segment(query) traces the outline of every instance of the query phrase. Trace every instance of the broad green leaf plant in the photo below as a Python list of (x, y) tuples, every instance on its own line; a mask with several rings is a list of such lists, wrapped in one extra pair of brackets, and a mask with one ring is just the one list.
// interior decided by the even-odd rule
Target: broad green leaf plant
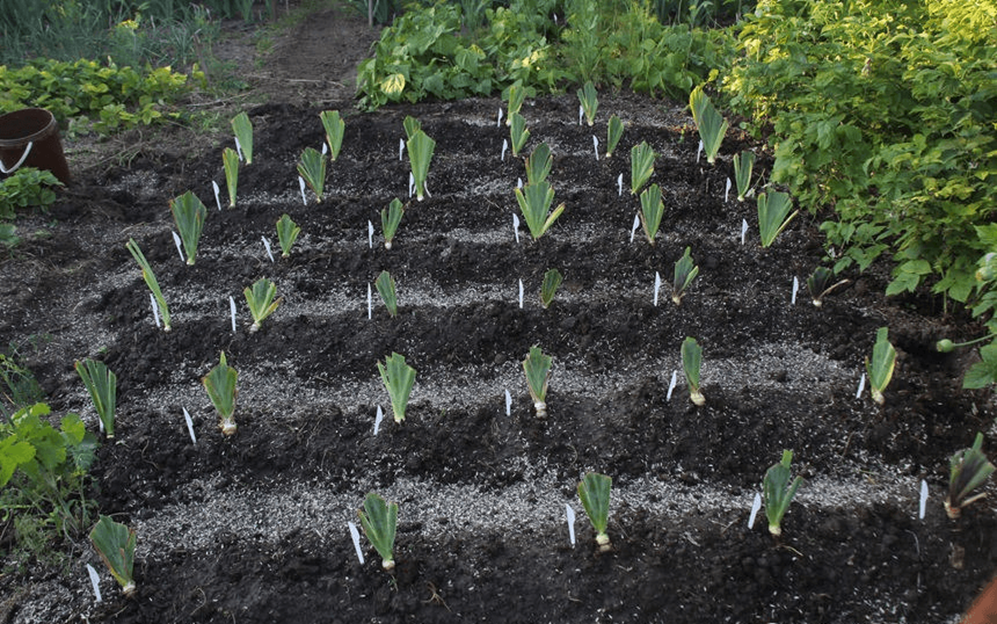
[(163, 322), (163, 331), (167, 332), (171, 331), (171, 320), (167, 303), (152, 269), (138, 245), (133, 239), (129, 239), (128, 243), (125, 244), (127, 248), (141, 268), (143, 279), (149, 288), (156, 300)]
[(532, 346), (524, 362), (523, 366), (530, 395), (533, 401), (537, 418), (546, 418), (547, 412), (546, 397), (552, 365), (552, 357), (543, 353), (539, 346)]
[(297, 166), (297, 170), (299, 174), (314, 194), (316, 203), (320, 203), (322, 200), (326, 175), (326, 159), (322, 153), (311, 147), (306, 147)]
[(655, 238), (660, 226), (663, 217), (664, 207), (661, 190), (657, 183), (654, 183), (640, 193), (640, 201), (641, 205), (640, 216), (641, 224), (646, 238), (651, 245), (655, 245)]
[(784, 450), (781, 461), (773, 465), (766, 471), (763, 481), (763, 497), (768, 524), (768, 529), (771, 535), (778, 537), (782, 535), (781, 522), (799, 486), (802, 482), (802, 478), (798, 476), (791, 480), (791, 465), (793, 454), (792, 450)]
[(702, 350), (695, 338), (687, 337), (683, 342), (681, 346), (681, 356), (683, 369), (687, 382), (690, 399), (696, 406), (701, 406), (705, 405), (705, 398), (700, 389), (700, 378), (702, 355)]
[(170, 201), (170, 208), (177, 228), (179, 232), (186, 257), (186, 265), (194, 265), (197, 248), (207, 214), (207, 209), (197, 196), (192, 191), (188, 191)]
[(866, 358), (865, 363), (870, 385), (871, 396), (876, 403), (882, 406), (885, 402), (884, 391), (891, 380), (894, 370), (897, 354), (895, 349), (888, 339), (888, 327), (882, 327), (877, 330), (876, 341), (873, 348), (872, 358)]
[(541, 286), (540, 297), (543, 309), (549, 308), (553, 301), (556, 292), (563, 280), (563, 276), (557, 268), (545, 272)]
[(383, 236), (384, 236), (384, 246), (387, 251), (391, 249), (399, 226), (405, 212), (405, 209), (401, 201), (397, 198), (393, 198), (386, 208), (383, 208), (380, 213)]
[(822, 307), (824, 297), (840, 287), (848, 284), (849, 280), (845, 279), (834, 281), (834, 272), (830, 269), (818, 266), (814, 271), (806, 280), (806, 284), (814, 306), (818, 308)]
[(620, 118), (615, 114), (610, 117), (607, 127), (607, 147), (605, 157), (611, 159), (620, 141), (624, 132), (624, 125)]
[(631, 150), (631, 195), (637, 195), (643, 187), (650, 179), (654, 171), (655, 154), (651, 147), (644, 140), (639, 144), (634, 146)]
[(237, 152), (230, 147), (226, 147), (223, 151), (223, 163), (229, 200), (229, 208), (236, 208), (236, 203), (239, 168), (239, 158)]
[(698, 275), (699, 268), (694, 262), (691, 256), (691, 247), (686, 247), (683, 256), (675, 263), (674, 272), (673, 286), (671, 298), (675, 305), (679, 306), (688, 288)]
[(396, 353), (392, 353), (391, 356), (386, 357), (384, 363), (377, 362), (377, 367), (385, 387), (389, 395), (395, 422), (400, 424), (405, 418), (405, 414), (417, 371), (407, 364), (404, 357)]
[(509, 122), (510, 132), (510, 143), (513, 156), (518, 156), (529, 138), (530, 132), (527, 128), (525, 119), (519, 112), (510, 114)]
[(331, 161), (335, 162), (337, 159), (341, 150), (345, 129), (345, 123), (341, 117), (339, 110), (332, 110), (320, 112), (320, 119), (325, 131), (326, 141), (329, 148)]
[(357, 511), (365, 534), (382, 559), (382, 568), (389, 573), (394, 569), (395, 565), (393, 553), (397, 525), (398, 507), (397, 503), (387, 503), (382, 497), (375, 493), (370, 493), (365, 497), (363, 509)]
[(728, 128), (728, 123), (714, 106), (709, 97), (705, 94), (702, 83), (690, 92), (689, 103), (693, 117), (702, 141), (708, 164), (714, 164), (725, 134)]
[(234, 418), (235, 405), (237, 396), (237, 382), (238, 374), (236, 370), (228, 365), (225, 353), (221, 351), (219, 363), (202, 379), (202, 383), (212, 403), (219, 415), (220, 419), (219, 427), (225, 436), (234, 435), (237, 431), (237, 425)]
[(766, 193), (760, 193), (757, 199), (757, 208), (761, 241), (762, 247), (767, 248), (773, 243), (775, 239), (788, 225), (791, 220), (797, 215), (799, 211), (789, 212), (792, 208), (792, 200), (787, 193), (776, 191)]
[(531, 154), (525, 160), (527, 179), (528, 184), (537, 184), (545, 180), (551, 172), (553, 161), (551, 150), (545, 141), (536, 147)]
[(600, 552), (607, 552), (611, 550), (611, 543), (607, 532), (609, 513), (611, 486), (612, 482), (611, 478), (605, 475), (589, 471), (579, 483), (577, 489), (582, 505), (596, 532), (595, 539)]
[(522, 189), (516, 188), (514, 192), (525, 221), (533, 239), (537, 240), (544, 235), (565, 210), (565, 204), (561, 204), (551, 210), (554, 198), (554, 190), (548, 181), (543, 180), (535, 184), (528, 184)]
[(238, 148), (247, 165), (253, 164), (253, 127), (251, 122), (245, 112), (240, 112), (231, 121), (231, 125), (233, 129)]
[(577, 95), (587, 123), (590, 127), (594, 125), (595, 117), (599, 103), (596, 90), (592, 81), (586, 81), (582, 88), (577, 91)]
[(276, 223), (276, 228), (278, 239), (282, 252), (281, 258), (288, 258), (292, 248), (300, 233), (301, 229), (291, 218), (288, 214), (284, 213)]
[(260, 328), (262, 322), (276, 310), (282, 302), (283, 297), (275, 299), (276, 291), (276, 285), (270, 280), (266, 278), (260, 278), (250, 287), (244, 288), (244, 295), (252, 317), (253, 322), (249, 329), (250, 333), (256, 333)]
[(430, 164), (436, 145), (435, 141), (419, 128), (406, 142), (406, 146), (411, 169), (415, 182), (416, 197), (418, 201), (423, 201), (426, 194), (426, 182)]
[(751, 186), (751, 180), (754, 163), (756, 159), (754, 152), (750, 151), (742, 151), (733, 160), (738, 202), (742, 202), (754, 192)]
[(398, 314), (396, 284), (395, 280), (386, 269), (380, 273), (375, 281), (376, 288), (386, 307), (390, 317), (395, 318)]
[(972, 447), (956, 452), (950, 459), (950, 474), (949, 493), (943, 505), (949, 518), (956, 519), (960, 517), (962, 508), (986, 496), (985, 491), (969, 497), (971, 492), (983, 484), (996, 469), (982, 452), (983, 433), (977, 433)]
[(103, 362), (87, 358), (81, 362), (77, 361), (74, 367), (83, 382), (91, 397), (100, 422), (108, 439), (113, 439), (115, 435), (115, 414), (117, 391), (117, 377)]
[(109, 516), (101, 515), (90, 534), (90, 539), (95, 549), (109, 570), (112, 576), (122, 588), (122, 593), (126, 598), (132, 595), (137, 591), (133, 573), (136, 543), (137, 539), (136, 532), (125, 525), (112, 520)]

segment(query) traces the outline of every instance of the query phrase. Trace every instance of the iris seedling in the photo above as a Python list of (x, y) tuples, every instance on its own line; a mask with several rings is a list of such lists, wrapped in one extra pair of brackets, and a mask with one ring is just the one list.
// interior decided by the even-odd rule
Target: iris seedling
[(329, 148), (332, 162), (335, 162), (341, 150), (345, 127), (345, 123), (342, 119), (338, 110), (324, 111), (320, 113), (320, 119), (325, 131), (326, 141)]
[(750, 151), (745, 151), (740, 153), (733, 159), (736, 185), (738, 194), (737, 198), (740, 203), (752, 193), (750, 182), (754, 163), (756, 158), (754, 153)]
[(592, 81), (587, 81), (582, 88), (577, 91), (577, 95), (587, 123), (590, 127), (594, 125), (594, 120), (599, 104), (596, 90)]
[(703, 143), (703, 147), (709, 164), (714, 164), (720, 147), (729, 124), (717, 110), (703, 90), (703, 85), (699, 85), (691, 92), (689, 101), (693, 117)]
[(662, 220), (664, 207), (660, 187), (655, 183), (640, 193), (640, 197), (641, 209), (640, 214), (642, 227), (646, 237), (650, 244), (654, 245), (654, 240), (659, 229)]
[(220, 354), (220, 362), (201, 380), (212, 403), (220, 417), (219, 427), (224, 435), (229, 436), (235, 434), (237, 430), (237, 425), (234, 419), (235, 404), (237, 396), (237, 371), (232, 367), (228, 366), (224, 350)]
[(230, 121), (232, 126), (238, 146), (242, 153), (247, 165), (251, 165), (253, 161), (253, 127), (251, 122), (245, 112), (241, 112)]
[(397, 503), (388, 503), (376, 493), (370, 493), (365, 497), (363, 509), (357, 511), (365, 534), (382, 559), (382, 568), (389, 572), (393, 570), (395, 566), (393, 554), (397, 523), (398, 507)]
[(545, 310), (552, 304), (556, 292), (563, 280), (562, 274), (555, 268), (545, 272), (542, 283), (540, 295), (542, 305)]
[(316, 197), (316, 203), (321, 202), (326, 174), (326, 159), (319, 151), (311, 147), (306, 147), (302, 154), (300, 161), (297, 166), (297, 170), (308, 186), (312, 190)]
[(522, 189), (516, 188), (515, 193), (518, 203), (532, 237), (536, 241), (549, 229), (565, 209), (565, 204), (561, 204), (551, 211), (551, 207), (554, 197), (554, 190), (548, 181), (544, 180), (536, 184), (529, 184)]
[(415, 181), (417, 200), (422, 201), (425, 195), (425, 185), (428, 174), (429, 167), (436, 145), (435, 141), (419, 129), (406, 141), (406, 146), (413, 177)]
[(396, 283), (394, 279), (388, 271), (382, 271), (377, 278), (375, 282), (376, 288), (384, 303), (391, 317), (396, 317), (398, 313), (396, 289)]
[(799, 476), (790, 481), (791, 475), (790, 467), (793, 455), (792, 450), (784, 450), (781, 461), (773, 465), (766, 471), (763, 481), (763, 495), (766, 515), (768, 520), (768, 528), (771, 535), (777, 537), (781, 536), (781, 522), (802, 480)]
[(289, 257), (291, 249), (302, 229), (285, 213), (281, 217), (276, 223), (276, 227), (278, 239), (282, 252), (282, 258)]
[(622, 137), (624, 130), (624, 125), (618, 116), (614, 114), (609, 120), (607, 131), (607, 145), (606, 158), (611, 158)]
[(512, 126), (512, 116), (519, 113), (525, 100), (526, 90), (520, 81), (517, 81), (508, 87), (507, 96), (507, 111), (506, 126)]
[(844, 279), (833, 283), (834, 272), (824, 267), (817, 267), (811, 276), (807, 278), (806, 283), (814, 306), (820, 308), (824, 297), (841, 286), (848, 284), (850, 280)]
[(416, 133), (422, 129), (420, 121), (412, 116), (406, 116), (403, 122), (403, 126), (406, 136), (406, 140), (411, 139)]
[(121, 587), (123, 595), (128, 597), (134, 594), (136, 587), (133, 575), (134, 563), (134, 556), (136, 545), (136, 532), (125, 525), (114, 521), (108, 516), (100, 515), (99, 519), (91, 531), (89, 537), (95, 549), (109, 570), (111, 574)]
[(960, 516), (962, 508), (986, 496), (985, 492), (966, 498), (970, 493), (988, 479), (995, 469), (981, 450), (983, 439), (983, 433), (978, 433), (972, 447), (956, 452), (950, 459), (950, 478), (949, 493), (944, 503), (948, 517), (955, 520)]
[(512, 113), (510, 116), (510, 140), (513, 156), (518, 156), (519, 152), (526, 143), (530, 135), (530, 131), (526, 127), (526, 122), (524, 117), (518, 113)]
[(695, 265), (691, 255), (691, 247), (686, 247), (683, 255), (675, 264), (672, 296), (672, 300), (676, 305), (680, 305), (686, 290), (698, 275), (699, 267)]
[(149, 264), (137, 243), (130, 238), (126, 246), (142, 270), (142, 277), (155, 298), (161, 315), (163, 320), (163, 330), (167, 332), (171, 331), (170, 317), (167, 303), (158, 284), (158, 282)]
[(646, 141), (642, 141), (639, 145), (635, 145), (631, 151), (631, 194), (636, 196), (653, 174), (654, 166), (655, 154)]
[(523, 365), (530, 395), (534, 403), (537, 418), (543, 418), (547, 417), (546, 404), (546, 397), (552, 365), (552, 357), (544, 354), (538, 346), (532, 346), (527, 357), (523, 362)]
[(170, 201), (170, 208), (182, 241), (188, 265), (194, 265), (197, 248), (207, 214), (207, 209), (194, 193), (188, 191)]
[(686, 378), (690, 396), (690, 400), (697, 406), (701, 406), (705, 404), (705, 399), (700, 390), (700, 374), (701, 368), (702, 350), (695, 339), (691, 337), (687, 337), (683, 342), (681, 346), (681, 356), (684, 374)]
[(525, 161), (528, 184), (536, 184), (545, 180), (549, 174), (552, 168), (552, 155), (549, 147), (545, 141), (537, 146)]
[(244, 295), (254, 322), (251, 326), (249, 332), (254, 333), (258, 331), (262, 322), (278, 308), (282, 301), (282, 297), (275, 299), (276, 287), (274, 283), (266, 278), (261, 278), (250, 287), (244, 288)]
[(890, 381), (894, 370), (897, 354), (893, 346), (888, 339), (888, 327), (882, 327), (877, 330), (877, 335), (871, 360), (867, 356), (865, 363), (870, 385), (870, 389), (873, 400), (878, 404), (882, 405), (885, 401), (883, 393)]
[(761, 193), (757, 199), (757, 206), (760, 234), (762, 247), (769, 247), (774, 241), (778, 234), (782, 232), (799, 211), (789, 214), (792, 207), (792, 200), (787, 193), (775, 191), (770, 193)]
[(394, 198), (389, 204), (387, 208), (382, 209), (380, 213), (385, 249), (390, 250), (392, 246), (392, 242), (396, 234), (405, 211), (402, 203), (398, 198)]
[(584, 509), (596, 532), (596, 541), (600, 552), (608, 552), (611, 548), (610, 539), (607, 532), (611, 485), (611, 478), (600, 473), (588, 472), (578, 486), (578, 494)]
[(405, 419), (405, 413), (416, 374), (415, 369), (406, 364), (404, 356), (392, 352), (392, 356), (386, 357), (384, 363), (378, 362), (377, 367), (390, 398), (395, 422), (400, 423)]
[(103, 362), (85, 358), (84, 362), (76, 361), (75, 369), (81, 378), (91, 397), (96, 411), (108, 439), (114, 439), (115, 412), (117, 388), (117, 377)]
[(226, 147), (223, 151), (223, 163), (229, 200), (229, 208), (234, 208), (236, 204), (237, 189), (239, 168), (239, 158), (237, 152), (230, 147)]

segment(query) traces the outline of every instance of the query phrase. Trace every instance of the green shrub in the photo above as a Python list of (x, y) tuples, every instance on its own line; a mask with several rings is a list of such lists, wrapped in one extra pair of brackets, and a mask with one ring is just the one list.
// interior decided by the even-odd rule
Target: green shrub
[(52, 187), (64, 185), (50, 171), (27, 167), (22, 167), (0, 182), (0, 219), (13, 219), (17, 209), (36, 207), (46, 209), (56, 201), (56, 194)]

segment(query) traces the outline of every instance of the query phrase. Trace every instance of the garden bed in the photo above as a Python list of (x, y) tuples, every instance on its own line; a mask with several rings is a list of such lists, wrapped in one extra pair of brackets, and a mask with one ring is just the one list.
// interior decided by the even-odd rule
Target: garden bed
[[(120, 378), (117, 439), (102, 446), (93, 471), (101, 510), (138, 531), (137, 596), (122, 599), (103, 569), (104, 603), (95, 604), (82, 564), (99, 562), (88, 546), (73, 548), (68, 571), (41, 569), (1, 576), (8, 621), (207, 622), (524, 622), (938, 622), (958, 616), (993, 571), (996, 523), (989, 503), (979, 503), (951, 522), (943, 511), (949, 456), (991, 428), (995, 414), (989, 393), (960, 390), (968, 355), (934, 353), (937, 338), (968, 336), (965, 319), (943, 315), (928, 299), (882, 297), (887, 276), (873, 269), (814, 308), (803, 288), (793, 305), (790, 292), (824, 260), (817, 220), (803, 214), (766, 250), (759, 244), (754, 202), (724, 198), (733, 155), (754, 146), (731, 131), (715, 166), (696, 161), (698, 136), (687, 113), (649, 98), (603, 95), (595, 128), (577, 124), (577, 99), (567, 96), (528, 100), (522, 111), (532, 134), (527, 151), (545, 140), (555, 153), (551, 181), (566, 211), (545, 237), (533, 242), (524, 226), (513, 236), (514, 186), (525, 174), (521, 159), (500, 156), (507, 129), (496, 125), (497, 98), (417, 105), (347, 116), (343, 153), (330, 168), (324, 201), (303, 206), (294, 169), (302, 150), (324, 140), (317, 109), (276, 103), (248, 111), (256, 127), (255, 163), (241, 168), (237, 208), (216, 211), (210, 182), (224, 186), (220, 143), (194, 159), (158, 149), (140, 153), (126, 166), (82, 173), (52, 215), (58, 222), (3, 263), (0, 341), (36, 344), (28, 358), (57, 413), (79, 411), (93, 430), (97, 419), (72, 365), (77, 358), (101, 358)], [(407, 197), (408, 163), (397, 158), (404, 116), (414, 115), (437, 144), (425, 202), (410, 201), (392, 250), (382, 246), (378, 213), (394, 197)], [(371, 490), (400, 504), (395, 574), (385, 574), (365, 540), (366, 564), (359, 564), (346, 526)], [(805, 478), (777, 541), (747, 516), (763, 475), (786, 448), (794, 451), (794, 470)], [(666, 213), (655, 246), (630, 230), (639, 202), (628, 193), (630, 146), (644, 140), (658, 153), (653, 181), (662, 186)], [(195, 266), (184, 266), (174, 247), (168, 201), (191, 189), (210, 207)], [(611, 552), (599, 555), (574, 488), (588, 470), (612, 476)], [(239, 373), (238, 434), (226, 439), (200, 382), (223, 350)], [(878, 328), (887, 325), (900, 357), (883, 408), (855, 393)], [(396, 425), (375, 364), (396, 351), (418, 370), (407, 419)], [(172, 307), (173, 332), (156, 329), (139, 269), (124, 246), (130, 237), (142, 246)], [(520, 364), (533, 344), (554, 357), (546, 420), (536, 418)], [(703, 349), (704, 407), (691, 404), (682, 379), (667, 399), (683, 338), (696, 337)], [(274, 280), (284, 303), (253, 335), (241, 291), (262, 276)], [(260, 238), (276, 239), (274, 223), (286, 212), (303, 228), (289, 259), (270, 262)], [(672, 268), (687, 245), (701, 270), (680, 307), (667, 297)], [(376, 297), (368, 320), (367, 288), (384, 269), (397, 279), (400, 315), (391, 319)], [(605, 122), (615, 112), (628, 125), (616, 156), (595, 160), (591, 136), (605, 140)], [(544, 272), (553, 267), (566, 277), (550, 309), (542, 309), (538, 295)], [(564, 505), (577, 511), (578, 544), (569, 544)], [(931, 490), (925, 519), (917, 519), (920, 480)], [(666, 283), (657, 306), (652, 299), (656, 271)], [(238, 327), (232, 332), (228, 297), (238, 303)], [(188, 436), (182, 408), (191, 414), (197, 443)], [(377, 406), (389, 414), (374, 436)]]

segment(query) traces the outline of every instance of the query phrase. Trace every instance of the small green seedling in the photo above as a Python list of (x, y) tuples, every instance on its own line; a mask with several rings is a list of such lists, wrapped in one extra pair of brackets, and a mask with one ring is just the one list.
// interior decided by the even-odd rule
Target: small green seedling
[(236, 203), (239, 167), (239, 160), (238, 153), (230, 147), (226, 147), (223, 151), (223, 163), (229, 199), (229, 208), (236, 208)]
[(378, 362), (377, 367), (385, 387), (389, 394), (391, 402), (394, 419), (396, 423), (401, 423), (405, 417), (405, 413), (416, 374), (416, 370), (407, 364), (404, 357), (396, 353), (392, 353), (392, 355), (385, 358), (385, 363)]
[(981, 485), (988, 479), (995, 469), (981, 450), (983, 439), (983, 433), (978, 433), (972, 447), (956, 452), (950, 459), (950, 479), (949, 492), (944, 504), (948, 517), (952, 519), (960, 518), (962, 508), (987, 496), (984, 491), (968, 498), (970, 493)]
[(506, 122), (507, 126), (512, 126), (512, 118), (514, 114), (519, 114), (526, 97), (526, 89), (519, 80), (508, 87), (506, 96), (507, 104), (507, 115)]
[(607, 130), (607, 145), (606, 158), (611, 158), (622, 137), (624, 130), (624, 125), (618, 116), (614, 114), (609, 120)]
[(230, 436), (236, 433), (237, 427), (234, 417), (235, 406), (237, 395), (237, 380), (238, 374), (235, 368), (228, 366), (224, 350), (220, 354), (220, 362), (201, 380), (212, 403), (220, 417), (219, 427), (224, 435)]
[(335, 162), (341, 150), (345, 127), (345, 123), (342, 119), (338, 110), (324, 111), (320, 113), (320, 119), (325, 131), (326, 141), (330, 151), (331, 161)]
[(654, 245), (656, 235), (659, 229), (663, 216), (664, 206), (660, 187), (655, 183), (640, 193), (640, 198), (641, 208), (640, 217), (643, 230), (647, 239), (651, 245)]
[(311, 147), (306, 147), (302, 154), (300, 161), (297, 166), (297, 171), (302, 178), (315, 195), (315, 199), (316, 203), (321, 203), (326, 174), (326, 159), (319, 151)]
[(429, 167), (436, 145), (435, 141), (427, 135), (420, 128), (406, 143), (407, 151), (409, 158), (412, 173), (415, 183), (417, 200), (422, 201), (426, 193), (425, 186), (428, 174)]
[(394, 279), (388, 271), (382, 271), (376, 279), (375, 284), (378, 292), (384, 302), (389, 314), (392, 318), (396, 317), (398, 313), (396, 287), (396, 283)]
[(396, 533), (398, 510), (397, 503), (388, 503), (376, 493), (370, 493), (365, 497), (363, 509), (357, 511), (365, 534), (382, 559), (382, 568), (390, 573), (395, 567), (393, 552)]
[(683, 369), (687, 382), (690, 398), (695, 405), (700, 406), (705, 405), (705, 398), (700, 390), (700, 377), (702, 354), (702, 350), (695, 339), (691, 337), (687, 337), (683, 342), (681, 346), (681, 356)]
[(698, 275), (699, 267), (695, 265), (691, 255), (691, 247), (686, 247), (683, 255), (676, 263), (674, 269), (673, 289), (671, 298), (675, 305), (680, 305), (687, 289)]
[(203, 225), (207, 215), (207, 210), (205, 206), (193, 192), (187, 191), (182, 195), (173, 199), (169, 203), (182, 243), (185, 252), (187, 265), (194, 265), (198, 243), (202, 233)]
[(631, 195), (637, 195), (653, 174), (654, 170), (655, 153), (644, 140), (639, 144), (634, 146), (631, 150)]
[(773, 465), (766, 471), (763, 481), (763, 496), (769, 531), (772, 536), (779, 537), (782, 533), (781, 522), (802, 480), (799, 476), (790, 481), (791, 475), (790, 467), (793, 455), (792, 450), (784, 450), (781, 461)]
[(99, 418), (108, 439), (114, 439), (115, 414), (117, 387), (117, 377), (103, 362), (94, 360), (88, 358), (81, 362), (77, 361), (74, 366), (90, 395)]
[(262, 322), (277, 309), (282, 302), (282, 297), (275, 299), (276, 287), (274, 283), (266, 278), (261, 278), (250, 287), (244, 288), (244, 295), (254, 323), (250, 327), (250, 333), (256, 333), (260, 328)]
[(142, 276), (153, 295), (158, 305), (159, 311), (162, 316), (163, 322), (163, 330), (167, 332), (171, 331), (171, 324), (168, 306), (160, 288), (157, 280), (149, 264), (137, 243), (130, 238), (126, 246), (142, 270)]
[(691, 92), (689, 101), (694, 121), (697, 126), (709, 164), (714, 164), (720, 147), (729, 124), (717, 110), (703, 90), (702, 83)]
[(238, 146), (241, 151), (247, 165), (253, 164), (253, 127), (251, 122), (245, 112), (241, 112), (230, 121), (232, 126)]
[(599, 104), (596, 90), (592, 81), (587, 81), (582, 88), (577, 91), (577, 95), (585, 117), (589, 127), (593, 126), (595, 117)]
[(413, 138), (417, 132), (421, 130), (421, 122), (417, 119), (411, 116), (406, 116), (403, 122), (403, 126), (407, 141)]
[(545, 141), (534, 149), (530, 156), (525, 159), (526, 166), (527, 180), (528, 184), (536, 184), (545, 180), (549, 174), (552, 168), (552, 157), (551, 150)]
[(865, 363), (870, 385), (871, 396), (876, 403), (882, 405), (886, 401), (883, 393), (891, 380), (894, 370), (897, 354), (895, 349), (888, 339), (888, 327), (882, 327), (877, 330), (877, 336), (871, 360), (867, 356)]
[(547, 309), (552, 303), (556, 292), (563, 280), (563, 275), (555, 268), (545, 272), (541, 286), (540, 297), (543, 308)]
[(806, 283), (814, 306), (819, 308), (822, 307), (823, 298), (838, 288), (849, 283), (849, 280), (845, 279), (835, 282), (833, 281), (834, 275), (833, 271), (824, 267), (817, 267), (811, 276), (807, 278)]
[(561, 204), (551, 211), (554, 197), (554, 190), (548, 181), (544, 180), (538, 183), (526, 185), (523, 189), (516, 188), (515, 193), (518, 203), (532, 237), (536, 241), (546, 232), (565, 210), (565, 204)]
[(114, 521), (108, 516), (100, 515), (99, 520), (93, 528), (89, 536), (94, 547), (114, 578), (121, 585), (123, 596), (130, 597), (136, 592), (136, 586), (133, 575), (134, 565), (134, 557), (137, 539), (135, 531), (123, 524)]
[(393, 241), (405, 211), (403, 204), (398, 198), (394, 198), (386, 208), (382, 209), (380, 214), (381, 218), (382, 229), (384, 237), (384, 247), (389, 251), (392, 247)]
[(534, 403), (537, 418), (546, 418), (547, 414), (546, 397), (552, 365), (552, 357), (544, 354), (538, 346), (532, 346), (528, 355), (523, 362), (523, 366), (530, 395)]
[(517, 112), (510, 115), (510, 141), (513, 156), (518, 156), (520, 152), (525, 145), (530, 135), (530, 131), (526, 127), (526, 122), (524, 117)]
[(733, 160), (736, 185), (738, 194), (737, 198), (740, 203), (753, 193), (750, 182), (754, 163), (756, 158), (754, 153), (750, 151), (745, 151), (738, 154)]
[(792, 200), (787, 193), (775, 191), (770, 193), (760, 193), (757, 199), (757, 206), (760, 234), (762, 247), (769, 247), (775, 239), (788, 225), (791, 220), (797, 215), (798, 211), (789, 214), (792, 207)]
[(584, 509), (596, 532), (596, 542), (601, 553), (611, 550), (611, 544), (607, 531), (609, 512), (611, 485), (612, 481), (610, 477), (599, 473), (589, 472), (578, 485), (578, 494)]
[(292, 247), (301, 231), (301, 229), (285, 212), (276, 223), (276, 227), (278, 239), (282, 252), (282, 258), (288, 258), (290, 254)]

